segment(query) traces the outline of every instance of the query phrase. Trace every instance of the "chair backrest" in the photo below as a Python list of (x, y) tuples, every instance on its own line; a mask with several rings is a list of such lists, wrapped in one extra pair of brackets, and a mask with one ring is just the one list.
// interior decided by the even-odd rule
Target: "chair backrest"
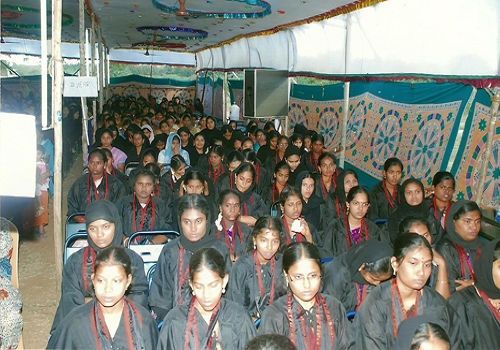
[(180, 235), (178, 232), (165, 230), (166, 231), (143, 231), (137, 232), (131, 235), (127, 242), (127, 247), (135, 252), (140, 255), (144, 263), (145, 274), (148, 276), (150, 273), (150, 269), (154, 267), (156, 264), (163, 247), (167, 243), (161, 244), (135, 244), (134, 242), (137, 237), (144, 237), (142, 236), (151, 237), (153, 236), (164, 235), (171, 238), (170, 239), (178, 237)]
[[(79, 232), (66, 239), (64, 249), (63, 255), (63, 259), (64, 263), (68, 260), (71, 255), (83, 248), (87, 245), (87, 232), (85, 231), (83, 232)], [(79, 244), (75, 246), (74, 246), (77, 241), (84, 241), (83, 244)]]
[(271, 205), (270, 211), (270, 215), (273, 217), (277, 218), (281, 217), (282, 213), (281, 211), (280, 202), (278, 201)]
[(131, 172), (139, 166), (139, 162), (130, 162), (126, 164), (125, 169), (125, 175), (128, 176), (129, 176)]
[(76, 213), (71, 215), (66, 219), (65, 230), (65, 240), (66, 240), (73, 236), (74, 234), (79, 233), (85, 233), (86, 231), (86, 225), (85, 221), (83, 222), (78, 222), (77, 219), (81, 217), (85, 218), (85, 213)]

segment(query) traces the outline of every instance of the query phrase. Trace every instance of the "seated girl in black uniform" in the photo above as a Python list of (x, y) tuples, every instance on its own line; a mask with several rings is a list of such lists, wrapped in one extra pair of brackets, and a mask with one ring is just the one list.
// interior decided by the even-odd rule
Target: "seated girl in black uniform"
[(84, 348), (101, 349), (152, 349), (156, 348), (158, 333), (156, 324), (148, 310), (125, 296), (133, 280), (132, 271), (132, 262), (125, 248), (117, 247), (108, 247), (100, 252), (95, 260), (94, 272), (91, 277), (94, 293), (93, 300), (76, 308), (64, 318), (64, 321), (52, 335), (47, 346), (48, 349), (80, 349)]
[(211, 216), (208, 202), (202, 195), (190, 194), (180, 198), (177, 218), (181, 236), (167, 243), (164, 247), (158, 259), (156, 271), (151, 282), (149, 304), (157, 317), (159, 323), (175, 305), (184, 305), (190, 301), (190, 293), (188, 284), (189, 274), (189, 260), (194, 253), (202, 248), (211, 247), (217, 248), (227, 260), (228, 266), (230, 266), (227, 249), (224, 243), (216, 240), (214, 233), (211, 233)]
[[(133, 234), (140, 231), (170, 230), (172, 220), (168, 206), (163, 200), (153, 195), (155, 182), (155, 176), (148, 170), (142, 168), (137, 170), (134, 177), (133, 194), (128, 196), (122, 197), (117, 204), (118, 210), (122, 219), (125, 237), (129, 237)], [(167, 237), (163, 236), (140, 236), (135, 239), (134, 244), (144, 244), (148, 243), (161, 244), (166, 242)]]
[[(86, 303), (92, 296), (92, 290), (91, 277), (94, 272), (96, 256), (102, 249), (109, 247), (120, 247), (123, 239), (121, 219), (114, 203), (104, 200), (93, 203), (88, 207), (86, 213), (87, 236), (88, 246), (71, 255), (64, 265), (60, 301), (52, 327), (52, 331), (60, 325), (64, 317), (78, 306)], [(144, 265), (140, 256), (131, 250), (125, 249), (132, 262), (132, 274), (133, 280), (129, 288), (128, 297), (137, 304), (147, 307), (148, 285), (144, 270)]]
[(244, 306), (253, 319), (259, 319), (262, 313), (267, 306), (286, 293), (286, 289), (282, 265), (280, 250), (285, 244), (285, 242), (281, 224), (278, 219), (268, 216), (263, 216), (257, 220), (256, 224), (252, 233), (252, 238), (248, 243), (248, 253), (240, 258), (233, 266), (230, 277), (227, 297), (239, 304)]
[(449, 283), (452, 292), (461, 290), (473, 285), (475, 273), (473, 265), (474, 259), (480, 255), (483, 243), (479, 237), (482, 216), (481, 211), (477, 204), (472, 201), (459, 201), (452, 205), (446, 224), (447, 232), (442, 240), (438, 245), (437, 249), (443, 256), (447, 263)]
[(325, 274), (324, 281), (323, 292), (333, 296), (342, 302), (347, 311), (356, 311), (363, 303), (371, 290), (376, 286), (392, 277), (393, 271), (390, 262), (392, 255), (392, 248), (388, 242), (381, 242), (377, 240), (371, 239), (353, 247), (346, 252), (332, 261), (324, 265)]
[(293, 187), (289, 187), (282, 192), (280, 196), (280, 202), (281, 210), (283, 214), (281, 218), (285, 235), (286, 243), (289, 244), (293, 242), (304, 242), (317, 243), (319, 240), (316, 229), (305, 220), (302, 216), (302, 204), (303, 202), (301, 193)]
[(222, 297), (225, 292), (228, 281), (228, 274), (226, 273), (224, 257), (214, 248), (203, 248), (194, 253), (189, 262), (189, 284), (192, 295), (189, 302), (183, 305), (174, 307), (164, 319), (164, 325), (161, 331), (157, 349), (226, 349), (243, 350), (246, 345), (255, 335), (255, 326), (242, 306)]
[(355, 186), (348, 192), (346, 205), (347, 207), (347, 213), (344, 218), (340, 217), (332, 220), (323, 233), (323, 249), (331, 256), (337, 256), (345, 252), (352, 247), (370, 239), (374, 239), (382, 241), (388, 241), (387, 233), (365, 217), (370, 205), (370, 199), (367, 191), (363, 187)]
[(231, 260), (233, 263), (237, 261), (239, 257), (245, 254), (248, 246), (248, 241), (251, 231), (247, 225), (238, 220), (241, 212), (241, 206), (240, 197), (238, 193), (232, 190), (225, 190), (220, 193), (219, 200), (219, 208), (220, 212), (215, 222), (216, 229), (215, 231), (216, 239), (223, 241), (229, 251)]
[(375, 220), (381, 219), (386, 220), (397, 208), (400, 202), (399, 185), (401, 181), (403, 172), (403, 163), (397, 158), (388, 158), (384, 164), (384, 170), (382, 171), (383, 179), (372, 191), (370, 195), (372, 202), (368, 216), (370, 219)]
[(394, 279), (383, 283), (372, 290), (358, 312), (360, 339), (362, 348), (367, 350), (378, 349), (390, 349), (393, 345), (398, 332), (398, 327), (402, 321), (425, 313), (434, 316), (445, 328), (452, 341), (453, 349), (459, 348), (460, 338), (460, 328), (454, 312), (447, 304), (444, 298), (433, 289), (426, 286), (427, 281), (430, 276), (433, 256), (431, 246), (425, 238), (419, 235), (411, 233), (400, 234), (396, 240), (394, 248), (394, 252), (391, 263), (396, 275)]
[(474, 261), (475, 277), (475, 284), (453, 294), (448, 303), (457, 311), (458, 319), (461, 324), (462, 344), (464, 349), (500, 349), (500, 240), (498, 239), (487, 243), (484, 247), (480, 257)]
[(319, 252), (316, 246), (308, 242), (294, 243), (287, 247), (283, 255), (283, 268), (290, 293), (279, 298), (264, 311), (261, 324), (259, 330), (259, 334), (275, 333), (288, 336), (298, 349), (315, 350), (348, 349), (352, 347), (353, 339), (350, 334), (344, 307), (336, 298), (320, 293), (323, 270), (320, 260)]

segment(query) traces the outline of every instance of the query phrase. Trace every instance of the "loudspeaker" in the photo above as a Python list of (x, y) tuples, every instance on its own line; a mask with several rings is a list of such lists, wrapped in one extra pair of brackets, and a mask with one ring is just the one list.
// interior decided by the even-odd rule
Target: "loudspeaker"
[(258, 117), (285, 116), (288, 114), (289, 86), (287, 71), (282, 71), (262, 69), (256, 70), (244, 70), (244, 115), (247, 117)]

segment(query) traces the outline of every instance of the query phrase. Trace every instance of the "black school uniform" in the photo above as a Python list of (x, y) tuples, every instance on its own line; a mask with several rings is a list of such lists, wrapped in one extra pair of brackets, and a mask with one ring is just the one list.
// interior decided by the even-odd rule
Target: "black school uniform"
[(111, 175), (118, 179), (122, 184), (125, 190), (125, 193), (128, 194), (132, 193), (132, 190), (130, 184), (129, 177), (115, 168), (113, 168), (111, 174), (109, 175)]
[(165, 174), (161, 176), (159, 187), (159, 197), (166, 203), (171, 205), (174, 200), (179, 197), (179, 190), (183, 180), (183, 177), (176, 179), (173, 175), (171, 170), (168, 170)]
[(495, 316), (493, 312), (488, 306), (483, 298), (479, 295), (474, 286), (471, 286), (459, 292), (454, 293), (448, 302), (452, 308), (456, 311), (457, 316), (457, 320), (461, 325), (461, 334), (462, 344), (464, 349), (500, 349), (500, 321)]
[(225, 258), (227, 266), (231, 265), (227, 250), (224, 243), (215, 240), (213, 233), (208, 232), (199, 242), (190, 242), (182, 234), (179, 238), (172, 240), (165, 245), (158, 259), (156, 271), (151, 282), (149, 297), (149, 304), (154, 312), (157, 316), (157, 321), (162, 320), (169, 311), (176, 305), (183, 305), (189, 302), (191, 297), (191, 293), (188, 282), (189, 278), (189, 261), (194, 252), (202, 248), (212, 247), (218, 250)]
[[(333, 322), (334, 336), (330, 333), (330, 328), (324, 310), (316, 303), (311, 310), (307, 311), (291, 296), (293, 323), (296, 329), (296, 343), (297, 349), (306, 349), (304, 350), (317, 349), (306, 345), (310, 342), (312, 337), (310, 332), (305, 336), (304, 328), (317, 332), (317, 313), (321, 314), (322, 323), (321, 327), (322, 331), (320, 350), (332, 350), (351, 349), (353, 345), (353, 339), (350, 333), (344, 307), (337, 299), (327, 295), (320, 294), (320, 298), (324, 298)], [(290, 294), (283, 296), (277, 300), (265, 310), (258, 332), (260, 334), (269, 334), (271, 333), (283, 335), (290, 337), (290, 321), (288, 317), (288, 306)], [(336, 344), (332, 344), (332, 335)]]
[(242, 257), (233, 265), (226, 294), (226, 298), (231, 300), (244, 307), (252, 318), (260, 318), (266, 307), (280, 297), (286, 294), (287, 290), (284, 273), (283, 274), (281, 256), (277, 256), (271, 261), (264, 265), (258, 264), (254, 251)]
[[(64, 265), (60, 300), (52, 326), (52, 331), (57, 329), (63, 322), (64, 317), (69, 314), (72, 310), (85, 303), (85, 298), (93, 297), (92, 284), (90, 277), (93, 272), (93, 268), (95, 259), (95, 253), (93, 254), (90, 247), (86, 247), (81, 249), (70, 256)], [(127, 297), (136, 304), (148, 308), (148, 283), (145, 274), (143, 261), (139, 255), (126, 247), (125, 249), (132, 262), (132, 282), (127, 292)]]
[(212, 340), (212, 347), (208, 348), (209, 339), (212, 334), (207, 334), (209, 331), (209, 326), (198, 311), (194, 310), (199, 339), (199, 343), (197, 345), (193, 335), (194, 331), (190, 331), (189, 338), (189, 346), (185, 347), (186, 330), (188, 321), (188, 316), (190, 308), (190, 303), (174, 307), (164, 319), (164, 325), (159, 335), (158, 350), (163, 349), (167, 350), (174, 349), (209, 349), (207, 350), (220, 349), (243, 350), (248, 342), (255, 337), (256, 331), (253, 323), (243, 307), (229, 300), (222, 298), (220, 302), (220, 308), (218, 312), (215, 327), (211, 326), (210, 328), (218, 328), (219, 332), (218, 336)]
[(332, 220), (323, 233), (323, 244), (322, 246), (325, 251), (331, 254), (330, 256), (337, 256), (345, 252), (353, 246), (371, 239), (382, 241), (389, 241), (387, 233), (368, 219), (362, 219), (362, 223), (360, 231), (356, 239), (350, 230), (348, 231), (346, 227), (346, 219), (337, 218), (337, 219)]
[[(359, 326), (360, 344), (363, 349), (368, 350), (374, 350), (378, 349), (382, 350), (391, 349), (395, 341), (397, 330), (400, 324), (404, 319), (400, 304), (397, 297), (393, 297), (393, 280), (383, 283), (372, 290), (361, 307), (355, 319), (359, 318)], [(454, 312), (448, 305), (442, 296), (432, 289), (428, 287), (424, 287), (421, 292), (421, 297), (418, 307), (416, 311), (416, 315), (428, 314), (433, 316), (440, 321), (439, 324), (446, 325), (444, 328), (450, 339), (452, 349), (460, 349), (460, 326)]]
[(400, 185), (398, 185), (395, 193), (391, 193), (386, 187), (384, 181), (381, 181), (378, 185), (377, 184), (370, 194), (370, 202), (371, 204), (368, 212), (368, 216), (371, 220), (384, 219), (388, 219), (391, 214), (396, 210), (400, 203)]
[(447, 219), (447, 232), (437, 247), (438, 252), (442, 254), (447, 264), (449, 284), (452, 292), (456, 290), (455, 280), (462, 279), (474, 279), (475, 274), (473, 262), (477, 257), (481, 255), (483, 244), (479, 236), (473, 241), (464, 241), (457, 233), (454, 226), (453, 217), (466, 201), (461, 201), (454, 204)]
[(129, 237), (134, 233), (140, 231), (168, 230), (172, 229), (172, 223), (171, 210), (167, 206), (165, 202), (156, 197), (151, 197), (147, 205), (144, 207), (139, 203), (135, 195), (133, 194), (121, 198), (116, 205), (122, 219), (123, 227), (125, 236)]
[(251, 216), (258, 219), (258, 218), (269, 213), (269, 207), (265, 203), (261, 196), (257, 193), (251, 188), (244, 193), (240, 192), (235, 186), (234, 190), (239, 193), (241, 202), (241, 215), (247, 216)]
[(131, 301), (126, 299), (119, 325), (113, 338), (110, 336), (104, 320), (103, 314), (97, 301), (93, 301), (78, 307), (68, 314), (61, 325), (51, 337), (47, 346), (48, 349), (143, 349), (155, 349), (157, 344), (158, 332), (156, 324), (149, 311)]
[(225, 228), (221, 219), (220, 227), (220, 231), (218, 227), (214, 227), (212, 231), (215, 232), (215, 238), (225, 244), (228, 251), (229, 251), (231, 260), (234, 263), (238, 258), (242, 256), (247, 252), (249, 239), (251, 235), (251, 230), (249, 226), (245, 224), (238, 221), (235, 221), (232, 228)]
[(331, 262), (324, 265), (323, 292), (333, 296), (342, 302), (347, 311), (355, 311), (361, 306), (370, 292), (374, 287), (365, 280), (358, 269), (365, 263), (371, 263), (384, 258), (392, 256), (393, 250), (389, 243), (371, 239), (353, 247), (343, 254), (337, 257)]
[(114, 203), (116, 203), (118, 199), (126, 194), (125, 186), (115, 177), (110, 175), (105, 172), (100, 184), (96, 189), (93, 179), (90, 174), (85, 174), (81, 176), (74, 182), (69, 191), (67, 199), (68, 209), (67, 215), (72, 215), (72, 214), (85, 212), (88, 204), (102, 199), (106, 199)]
[(268, 187), (271, 182), (271, 177), (269, 171), (264, 167), (263, 166), (261, 162), (257, 159), (254, 165), (255, 171), (256, 171), (255, 186), (254, 191), (260, 195), (262, 195), (264, 192)]

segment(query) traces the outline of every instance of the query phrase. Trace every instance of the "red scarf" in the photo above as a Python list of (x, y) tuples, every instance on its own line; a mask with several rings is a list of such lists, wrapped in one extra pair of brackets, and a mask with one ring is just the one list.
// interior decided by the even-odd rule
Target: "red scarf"
[[(319, 293), (315, 296), (316, 316), (316, 325), (315, 329), (307, 325), (304, 315), (305, 310), (300, 314), (299, 319), (301, 330), (301, 332), (306, 350), (320, 350), (322, 344), (323, 328), (324, 324), (323, 319), (323, 312), (326, 317), (326, 324), (330, 338), (330, 343), (333, 350), (336, 338), (335, 329), (332, 317), (325, 298)], [(293, 295), (290, 293), (287, 300), (287, 314), (289, 323), (290, 337), (291, 341), (297, 346), (297, 327), (293, 311)]]
[(188, 265), (185, 269), (184, 267), (185, 261), (184, 263), (185, 258), (186, 250), (183, 246), (180, 246), (179, 249), (178, 271), (178, 275), (177, 298), (177, 304), (179, 305), (183, 305), (182, 290), (184, 286), (188, 280), (190, 271), (189, 267), (189, 263), (188, 261)]
[(386, 198), (389, 204), (389, 205), (392, 209), (396, 208), (396, 207), (399, 202), (398, 190), (397, 186), (392, 194), (390, 194), (388, 188), (387, 190), (386, 181), (384, 180), (382, 185), (384, 192)]
[(237, 257), (236, 254), (236, 241), (238, 236), (241, 244), (244, 239), (242, 230), (238, 221), (234, 221), (232, 234), (231, 238), (228, 233), (229, 229), (225, 226), (224, 219), (221, 220), (222, 230), (217, 232), (217, 239), (221, 239), (223, 234), (225, 241), (226, 246), (229, 250), (231, 259), (234, 263)]
[[(94, 192), (95, 196), (95, 201), (101, 200), (100, 195), (98, 188), (97, 189), (91, 175), (89, 173), (88, 177), (87, 190), (87, 205), (88, 205), (93, 202), (92, 199), (92, 191)], [(107, 172), (104, 172), (102, 180), (103, 181), (105, 182), (105, 194), (103, 199), (109, 199), (109, 191), (108, 180), (108, 176)]]
[(138, 229), (137, 226), (137, 202), (138, 202), (137, 198), (134, 193), (133, 204), (132, 202), (133, 209), (132, 207), (133, 213), (133, 227), (132, 229), (134, 233), (140, 231), (142, 231), (144, 227), (145, 219), (147, 215), (148, 208), (151, 207), (151, 223), (149, 229), (150, 231), (154, 230), (156, 218), (156, 203), (152, 197), (149, 198), (147, 203), (145, 207), (140, 207), (141, 213), (141, 219), (140, 224)]
[(91, 291), (90, 284), (90, 280), (91, 276), (94, 272), (94, 266), (97, 253), (90, 245), (84, 248), (82, 271), (82, 277), (85, 295), (90, 295)]
[(434, 197), (432, 203), (432, 204), (434, 211), (434, 216), (437, 221), (441, 223), (442, 228), (446, 230), (446, 219), (448, 216), (450, 212), (452, 204), (452, 201), (448, 202), (447, 207), (441, 212), (438, 207), (436, 201), (436, 197)]
[(484, 302), (488, 308), (492, 313), (498, 323), (500, 320), (500, 313), (495, 306), (494, 307), (490, 300), (490, 299), (486, 293), (484, 291), (477, 289), (477, 290)]
[(409, 318), (416, 317), (418, 314), (418, 310), (420, 305), (421, 297), (421, 292), (417, 290), (417, 295), (415, 303), (409, 311), (405, 311), (404, 304), (397, 285), (396, 278), (394, 278), (391, 283), (392, 307), (392, 312), (393, 334), (395, 338), (398, 334), (398, 329), (399, 323), (397, 322), (396, 305), (396, 299), (399, 305), (399, 309), (403, 316), (401, 322)]
[[(139, 335), (140, 330), (138, 328), (143, 324), (143, 320), (142, 316), (134, 303), (125, 298), (124, 299), (123, 315), (124, 319), (125, 331), (127, 342), (127, 349), (137, 349), (142, 348), (144, 344), (140, 343), (141, 336)], [(113, 340), (111, 336), (103, 315), (101, 308), (98, 302), (94, 301), (94, 307), (91, 311), (90, 319), (91, 321), (91, 326), (96, 342), (96, 347), (98, 350), (111, 348)]]
[[(466, 278), (466, 274), (467, 276), (465, 265), (468, 269), (470, 273), (471, 278), (469, 278), (475, 280), (475, 274), (471, 259), (469, 252), (467, 252), (465, 248), (457, 244), (454, 244), (459, 256), (460, 269), (461, 273), (461, 278)], [(478, 250), (478, 254), (477, 252), (478, 258), (480, 255), (480, 250)]]
[[(348, 248), (351, 248), (353, 244), (351, 230), (348, 218), (348, 214), (345, 217), (346, 237), (345, 235)], [(364, 241), (366, 241), (370, 239), (369, 231), (366, 223), (366, 219), (362, 217), (361, 221), (360, 234), (361, 237), (364, 237)], [(354, 242), (356, 245), (360, 243)]]
[[(207, 344), (200, 344), (201, 341), (200, 338), (198, 323), (196, 312), (195, 301), (196, 298), (193, 295), (191, 302), (188, 313), (188, 317), (184, 340), (184, 344), (183, 349), (191, 349), (193, 345), (196, 350), (206, 349), (211, 350), (213, 346), (215, 339), (213, 332), (210, 336)], [(214, 329), (214, 325), (213, 323), (218, 321), (218, 314), (220, 310), (220, 301), (212, 312), (212, 313), (208, 327), (208, 330)], [(191, 344), (191, 333), (194, 339), (194, 344)]]
[(221, 163), (216, 169), (211, 166), (210, 164), (209, 169), (209, 177), (213, 179), (214, 185), (218, 185), (219, 180), (221, 176), (225, 173), (225, 169), (223, 165)]
[(363, 304), (366, 299), (368, 291), (368, 284), (363, 284), (357, 283), (355, 282), (357, 297), (356, 310)]
[[(260, 297), (263, 298), (266, 294), (266, 289), (264, 283), (263, 275), (262, 270), (262, 264), (258, 260), (257, 254), (257, 250), (254, 250), (253, 257), (258, 282), (259, 290)], [(275, 296), (275, 288), (276, 280), (275, 276), (276, 260), (274, 257), (271, 260), (271, 272), (270, 272), (272, 280), (271, 284), (270, 295), (268, 305), (273, 303)]]

